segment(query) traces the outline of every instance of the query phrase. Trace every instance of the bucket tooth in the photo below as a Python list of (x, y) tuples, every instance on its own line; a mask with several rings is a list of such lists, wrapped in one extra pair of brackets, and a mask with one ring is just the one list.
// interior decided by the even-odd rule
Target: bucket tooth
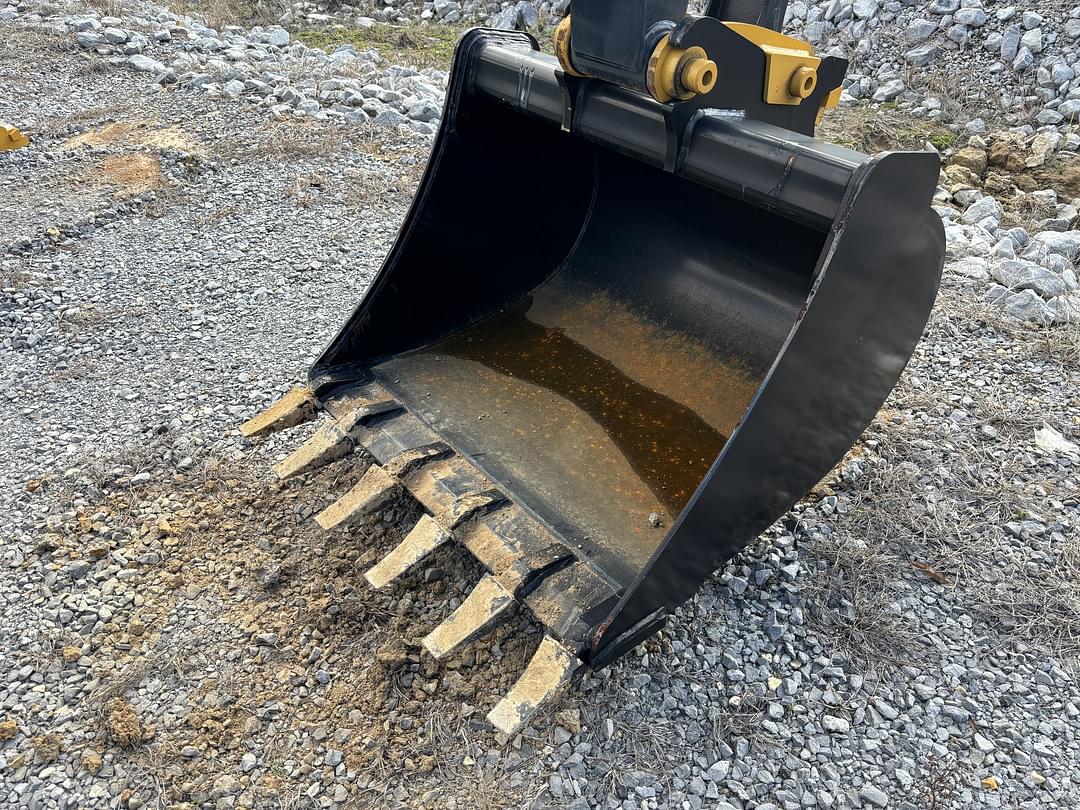
[(454, 538), (452, 533), (443, 528), (434, 518), (424, 514), (402, 542), (365, 573), (365, 578), (373, 588), (378, 589), (385, 587), (410, 569), (439, 547)]
[(294, 476), (328, 464), (342, 457), (352, 450), (353, 443), (348, 432), (344, 430), (334, 421), (324, 425), (310, 438), (283, 460), (272, 468), (278, 479), (284, 480)]
[(478, 638), (508, 619), (515, 600), (512, 594), (503, 587), (493, 575), (485, 575), (477, 584), (458, 608), (422, 640), (423, 647), (436, 659), (443, 659), (457, 648)]
[(476, 516), (484, 514), (495, 508), (504, 504), (508, 500), (504, 494), (496, 489), (490, 489), (480, 492), (470, 493), (457, 497), (438, 517), (440, 523), (454, 529)]
[(516, 733), (531, 719), (542, 706), (558, 694), (581, 663), (573, 651), (551, 636), (546, 635), (522, 674), (511, 689), (487, 715), (488, 721), (499, 730), (508, 735)]
[(356, 443), (355, 432), (358, 426), (375, 416), (400, 409), (400, 405), (391, 399), (361, 406), (322, 426), (314, 435), (287, 457), (272, 468), (278, 477), (283, 480), (328, 464), (351, 452)]
[(313, 392), (309, 386), (295, 387), (266, 409), (239, 426), (240, 434), (246, 437), (255, 437), (278, 431), (298, 425), (314, 418), (317, 408)]
[(382, 505), (399, 489), (400, 485), (397, 480), (387, 473), (385, 469), (377, 465), (372, 465), (357, 484), (345, 494), (317, 515), (315, 520), (322, 529), (332, 529), (343, 525)]
[(386, 466), (389, 472), (394, 476), (403, 478), (409, 475), (424, 465), (434, 461), (446, 458), (453, 455), (453, 450), (443, 442), (435, 442), (406, 450), (387, 461)]

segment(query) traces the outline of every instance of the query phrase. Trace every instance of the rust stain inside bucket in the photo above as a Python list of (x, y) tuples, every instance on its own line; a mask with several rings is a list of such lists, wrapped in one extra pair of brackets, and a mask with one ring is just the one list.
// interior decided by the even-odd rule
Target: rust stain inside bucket
[[(519, 304), (423, 351), (394, 358), (375, 370), (380, 379), (417, 413), (474, 459), (519, 502), (596, 553), (605, 570), (618, 569), (629, 575), (642, 566), (705, 476), (752, 397), (759, 380), (699, 341), (634, 313), (601, 292), (588, 293), (555, 280)], [(664, 527), (653, 527), (648, 518), (653, 511), (660, 515)]]
[(609, 361), (569, 338), (561, 327), (543, 326), (527, 318), (528, 302), (486, 321), (479, 329), (471, 330), (442, 343), (439, 350), (449, 355), (478, 362), (497, 372), (531, 383), (561, 396), (592, 418), (610, 437), (628, 463), (672, 515), (679, 513), (728, 439), (686, 406), (633, 380)]

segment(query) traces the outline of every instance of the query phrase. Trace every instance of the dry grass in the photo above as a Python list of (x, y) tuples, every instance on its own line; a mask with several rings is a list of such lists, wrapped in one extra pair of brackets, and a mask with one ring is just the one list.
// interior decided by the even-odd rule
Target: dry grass
[(210, 27), (220, 30), (229, 25), (238, 25), (249, 27), (257, 24), (262, 25), (275, 24), (289, 8), (289, 4), (284, 0), (171, 0), (167, 5), (178, 13), (202, 17)]
[[(317, 158), (339, 153), (345, 147), (346, 141), (342, 128), (313, 121), (289, 121), (269, 124), (260, 130), (243, 138), (243, 146), (256, 156), (270, 158), (282, 161), (307, 158)], [(223, 144), (223, 148), (229, 148), (229, 144)]]
[(122, 0), (88, 0), (88, 5), (95, 10), (102, 16), (111, 16), (118, 17), (123, 15), (123, 4)]
[[(964, 408), (979, 426), (944, 432), (954, 406), (937, 395), (911, 387), (906, 375), (865, 436), (876, 445), (862, 463), (864, 472), (859, 478), (832, 483), (849, 508), (835, 520), (837, 535), (813, 537), (807, 547), (812, 558), (825, 562), (812, 580), (821, 609), (814, 623), (845, 651), (866, 651), (869, 659), (894, 662), (896, 649), (911, 655), (919, 635), (886, 607), (905, 587), (900, 580), (929, 579), (950, 594), (949, 599), (978, 614), (1012, 638), (1040, 646), (1061, 657), (1080, 656), (1080, 541), (1035, 537), (1012, 540), (1003, 525), (1039, 514), (1046, 498), (1068, 499), (1065, 490), (1035, 495), (1025, 455), (1035, 430), (1046, 422), (1068, 432), (1070, 403), (1017, 398), (1013, 390), (971, 389), (972, 402)], [(952, 339), (993, 331), (1016, 335), (1013, 359), (1022, 359), (1032, 343), (1030, 332), (1002, 321), (958, 291), (944, 287), (929, 326), (931, 335), (949, 333)]]
[(852, 108), (840, 107), (827, 111), (818, 130), (818, 137), (849, 148), (868, 153), (897, 149), (922, 150), (927, 142), (931, 143), (940, 151), (951, 147), (957, 139), (956, 133), (941, 125), (911, 116), (888, 105), (882, 105), (871, 110), (861, 106)]
[[(92, 107), (67, 115), (48, 118), (41, 127), (42, 133), (53, 137), (62, 136), (74, 128), (88, 123), (95, 125), (105, 121), (114, 120), (131, 110), (128, 105), (108, 105), (106, 106)], [(89, 59), (87, 64), (100, 64), (108, 66), (106, 60), (96, 59)]]
[(1051, 358), (1057, 362), (1072, 368), (1080, 368), (1080, 323), (1073, 322), (1040, 331), (1035, 337), (1034, 344), (1034, 350), (1040, 355)]
[[(910, 642), (918, 632), (889, 606), (899, 596), (894, 585), (905, 564), (898, 557), (851, 536), (847, 531), (843, 534), (815, 535), (807, 545), (810, 560), (818, 566), (812, 571), (807, 590), (811, 607), (809, 619), (824, 646), (867, 668), (882, 664), (900, 666), (914, 662), (920, 657), (918, 647)], [(866, 508), (863, 503), (854, 508)]]
[(296, 35), (306, 45), (332, 51), (337, 45), (350, 44), (359, 50), (374, 49), (389, 62), (423, 68), (449, 69), (457, 42), (464, 28), (454, 26), (424, 24), (399, 25), (380, 24), (367, 28), (346, 28), (338, 25), (328, 29), (304, 30)]
[(23, 270), (14, 269), (8, 270), (0, 271), (0, 289), (19, 289), (25, 287), (30, 284), (32, 278), (31, 274)]
[(56, 372), (54, 376), (57, 381), (71, 381), (88, 378), (95, 375), (99, 372), (100, 366), (99, 361), (92, 357), (85, 355), (79, 355), (69, 362), (66, 368)]

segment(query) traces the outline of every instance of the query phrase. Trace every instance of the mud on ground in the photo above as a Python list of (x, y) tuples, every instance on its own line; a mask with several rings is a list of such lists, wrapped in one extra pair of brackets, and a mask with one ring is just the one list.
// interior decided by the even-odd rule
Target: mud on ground
[[(529, 764), (555, 743), (556, 717), (542, 719), (505, 751), (483, 716), (517, 677), (540, 637), (540, 628), (524, 615), (442, 663), (420, 654), (419, 640), (455, 607), (482, 574), (462, 549), (443, 548), (429, 564), (383, 593), (368, 588), (361, 575), (401, 538), (401, 527), (411, 525), (410, 506), (398, 502), (351, 531), (324, 532), (309, 518), (357, 481), (368, 463), (354, 455), (306, 478), (279, 485), (257, 475), (260, 458), (233, 463), (209, 460), (144, 485), (102, 469), (97, 480), (35, 480), (25, 497), (47, 499), (60, 516), (27, 562), (54, 572), (62, 589), (73, 560), (108, 560), (126, 592), (128, 609), (114, 612), (101, 633), (81, 638), (55, 638), (53, 667), (87, 669), (99, 725), (62, 745), (79, 747), (90, 764), (119, 761), (159, 786), (159, 801), (200, 804), (223, 787), (206, 775), (247, 769), (245, 754), (256, 758), (247, 776), (255, 785), (256, 806), (284, 806), (322, 782), (348, 785), (348, 797), (368, 807), (408, 796), (411, 807), (523, 806), (537, 789)], [(559, 716), (580, 732), (578, 714)], [(72, 645), (82, 651), (74, 662), (64, 657)], [(154, 450), (168, 455), (166, 438)]]

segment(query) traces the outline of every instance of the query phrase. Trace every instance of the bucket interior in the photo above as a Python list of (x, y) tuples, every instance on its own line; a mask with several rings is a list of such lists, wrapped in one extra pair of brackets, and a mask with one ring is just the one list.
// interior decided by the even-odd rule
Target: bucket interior
[[(392, 260), (393, 270), (360, 310), (359, 334), (383, 335), (365, 350), (375, 377), (533, 514), (583, 550), (606, 573), (624, 587), (637, 575), (698, 487), (746, 410), (805, 302), (825, 234), (700, 184), (565, 133), (491, 102), (477, 100), (458, 117), (417, 215)], [(508, 162), (516, 159), (539, 184), (515, 190)]]

